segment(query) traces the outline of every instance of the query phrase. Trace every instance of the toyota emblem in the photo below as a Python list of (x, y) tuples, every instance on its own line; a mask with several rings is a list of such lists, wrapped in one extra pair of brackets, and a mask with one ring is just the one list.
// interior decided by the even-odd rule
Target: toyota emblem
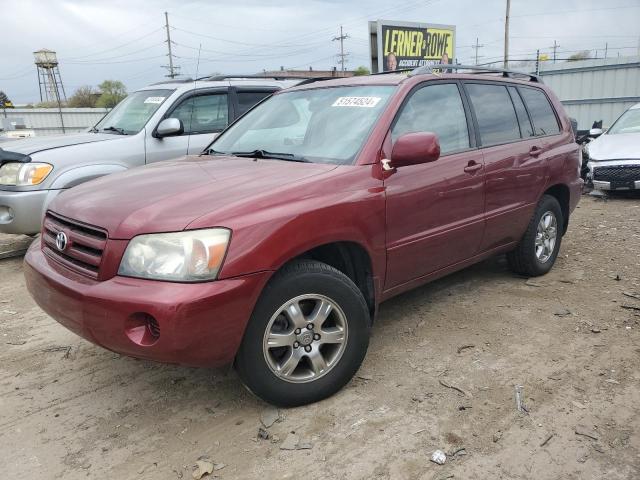
[(66, 249), (68, 243), (68, 239), (66, 234), (62, 231), (57, 234), (56, 239), (56, 246), (58, 250), (62, 252)]

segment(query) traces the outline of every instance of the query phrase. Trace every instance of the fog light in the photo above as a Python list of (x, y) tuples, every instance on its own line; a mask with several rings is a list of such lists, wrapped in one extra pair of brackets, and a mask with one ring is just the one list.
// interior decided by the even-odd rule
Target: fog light
[(12, 221), (14, 217), (14, 214), (12, 209), (8, 206), (0, 206), (0, 223), (8, 223)]
[(149, 314), (141, 312), (137, 312), (128, 317), (125, 323), (125, 332), (129, 339), (137, 345), (146, 346), (150, 346), (154, 344), (158, 341), (160, 334), (160, 328), (156, 319)]

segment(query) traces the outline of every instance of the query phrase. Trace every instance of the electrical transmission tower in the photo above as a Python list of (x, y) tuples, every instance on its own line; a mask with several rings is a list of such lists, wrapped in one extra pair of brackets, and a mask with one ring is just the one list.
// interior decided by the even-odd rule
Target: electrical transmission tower
[(66, 95), (59, 71), (56, 52), (45, 49), (34, 52), (35, 62), (37, 69), (41, 102), (54, 102), (58, 104), (62, 102), (66, 102)]
[(344, 40), (350, 37), (343, 33), (343, 27), (341, 24), (340, 29), (340, 35), (332, 39), (332, 41), (340, 41), (340, 54), (338, 54), (339, 60), (340, 65), (341, 63), (341, 70), (344, 76), (345, 68), (345, 64), (347, 61), (346, 57), (350, 54), (344, 52)]
[(480, 39), (476, 38), (476, 44), (471, 46), (475, 51), (475, 65), (478, 65), (479, 55), (478, 56), (479, 50), (479, 49), (484, 47), (484, 45), (479, 44), (479, 40)]
[(553, 50), (553, 63), (556, 63), (556, 56), (558, 47), (560, 47), (560, 46), (555, 39), (553, 47), (551, 47)]
[(168, 48), (168, 59), (169, 65), (163, 65), (162, 67), (167, 69), (169, 73), (166, 76), (172, 79), (179, 75), (178, 71), (180, 67), (175, 65), (174, 64), (173, 59), (174, 57), (172, 53), (172, 43), (170, 35), (170, 29), (168, 16), (168, 12), (164, 12), (165, 15), (166, 41)]

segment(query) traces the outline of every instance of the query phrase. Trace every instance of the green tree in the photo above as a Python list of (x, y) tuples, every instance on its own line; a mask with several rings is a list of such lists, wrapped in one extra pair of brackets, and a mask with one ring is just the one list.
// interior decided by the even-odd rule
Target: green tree
[(0, 91), (0, 108), (13, 108), (13, 104), (12, 103), (6, 94), (2, 91)]
[(587, 49), (583, 51), (579, 52), (572, 55), (568, 58), (568, 61), (576, 61), (590, 59), (591, 57), (590, 53)]
[(365, 66), (358, 66), (354, 71), (354, 75), (357, 76), (363, 76), (368, 75), (370, 74), (370, 70)]
[(105, 80), (98, 86), (100, 94), (95, 106), (97, 107), (112, 108), (128, 95), (127, 94), (125, 85), (122, 82), (114, 80)]
[(87, 108), (95, 107), (100, 94), (94, 91), (93, 87), (89, 86), (80, 86), (69, 99), (67, 103), (67, 107), (80, 108), (84, 107)]

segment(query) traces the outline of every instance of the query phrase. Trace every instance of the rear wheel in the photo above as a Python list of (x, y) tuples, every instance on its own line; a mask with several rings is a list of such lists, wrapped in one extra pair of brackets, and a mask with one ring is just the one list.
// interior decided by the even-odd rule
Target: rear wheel
[(281, 406), (297, 406), (317, 401), (332, 395), (346, 384), (360, 367), (367, 350), (370, 326), (369, 313), (363, 295), (353, 282), (341, 272), (321, 262), (304, 260), (291, 263), (276, 274), (265, 289), (255, 308), (236, 358), (236, 368), (245, 385), (255, 394), (269, 403)]
[(508, 253), (507, 257), (510, 268), (517, 273), (528, 276), (538, 276), (546, 274), (552, 267), (558, 255), (562, 237), (564, 221), (560, 204), (554, 196), (544, 195), (538, 204), (533, 216), (523, 237), (518, 245), (513, 251)]

